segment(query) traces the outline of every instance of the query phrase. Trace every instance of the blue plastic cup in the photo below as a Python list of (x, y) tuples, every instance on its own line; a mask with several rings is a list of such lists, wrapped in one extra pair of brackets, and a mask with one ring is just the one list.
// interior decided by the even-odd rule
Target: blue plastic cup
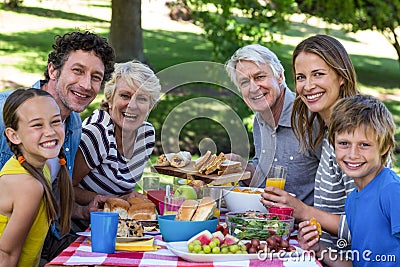
[(118, 225), (118, 213), (112, 212), (91, 212), (90, 214), (91, 230), (91, 234), (92, 252), (95, 252), (111, 254), (115, 252), (115, 248), (116, 240)]

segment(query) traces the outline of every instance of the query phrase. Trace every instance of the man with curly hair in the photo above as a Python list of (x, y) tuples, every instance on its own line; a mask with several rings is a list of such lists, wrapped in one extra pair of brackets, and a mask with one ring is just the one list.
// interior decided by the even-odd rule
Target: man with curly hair
[[(45, 79), (37, 81), (32, 87), (46, 91), (52, 95), (60, 108), (65, 130), (65, 140), (63, 146), (66, 156), (69, 173), (72, 178), (74, 159), (81, 137), (82, 123), (79, 115), (95, 98), (104, 85), (111, 77), (114, 67), (115, 56), (114, 51), (105, 38), (90, 32), (75, 31), (56, 37), (55, 42), (52, 46), (53, 50), (48, 56), (47, 68), (44, 73)], [(72, 242), (77, 238), (72, 233), (61, 237), (56, 223), (53, 224), (46, 238), (42, 253), (42, 265), (56, 256)], [(71, 217), (79, 219), (88, 219), (91, 210), (96, 210), (103, 200), (99, 197), (94, 200), (90, 205), (84, 208), (76, 205)], [(13, 154), (10, 150), (3, 133), (0, 137), (0, 169)], [(51, 170), (52, 176), (53, 192), (57, 181), (56, 175), (60, 167), (57, 159), (47, 161)], [(7, 98), (13, 90), (0, 92), (0, 106), (2, 110)], [(0, 114), (0, 132), (4, 132), (4, 121)]]

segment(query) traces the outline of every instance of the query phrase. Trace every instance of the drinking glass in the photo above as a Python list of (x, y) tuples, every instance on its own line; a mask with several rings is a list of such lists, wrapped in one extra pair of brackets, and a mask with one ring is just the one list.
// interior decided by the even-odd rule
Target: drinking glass
[(266, 181), (266, 186), (273, 186), (278, 188), (284, 190), (285, 182), (286, 182), (287, 168), (283, 166), (275, 165), (276, 166), (271, 166), (271, 167), (267, 176)]

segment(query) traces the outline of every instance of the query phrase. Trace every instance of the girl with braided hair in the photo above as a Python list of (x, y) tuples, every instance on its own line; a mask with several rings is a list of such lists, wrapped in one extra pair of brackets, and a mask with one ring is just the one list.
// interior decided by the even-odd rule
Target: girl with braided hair
[[(9, 159), (0, 172), (0, 266), (39, 266), (40, 254), (51, 221), (59, 215), (63, 234), (69, 232), (71, 212), (74, 202), (73, 193), (65, 158), (62, 148), (65, 136), (64, 128), (59, 107), (51, 95), (44, 90), (30, 89), (15, 90), (6, 100), (3, 111), (3, 115), (5, 127), (5, 135), (10, 148), (14, 155)], [(59, 157), (61, 168), (58, 174), (58, 189), (57, 193), (60, 197), (60, 210), (53, 194), (50, 182), (50, 171), (46, 164), (46, 160)]]

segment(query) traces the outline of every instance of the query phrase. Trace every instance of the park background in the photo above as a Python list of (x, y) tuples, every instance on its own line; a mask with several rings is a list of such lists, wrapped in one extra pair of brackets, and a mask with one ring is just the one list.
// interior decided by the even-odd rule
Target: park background
[[(42, 78), (49, 52), (55, 36), (74, 30), (89, 30), (108, 38), (111, 18), (111, 0), (86, 1), (80, 0), (63, 1), (59, 0), (25, 0), (21, 6), (13, 10), (0, 8), (0, 90), (30, 86), (37, 80)], [(277, 54), (285, 68), (285, 74), (288, 86), (293, 90), (294, 86), (291, 68), (291, 55), (294, 48), (303, 38), (319, 33), (332, 35), (341, 41), (349, 53), (355, 66), (359, 82), (359, 91), (379, 97), (393, 113), (397, 127), (396, 133), (397, 156), (400, 152), (400, 66), (395, 48), (378, 32), (370, 30), (348, 33), (342, 30), (342, 25), (326, 23), (319, 18), (297, 14), (290, 16), (290, 28), (277, 37), (280, 44), (263, 43)], [(176, 134), (179, 149), (189, 151), (193, 154), (199, 154), (199, 144), (206, 140), (215, 144), (215, 150), (227, 153), (231, 150), (232, 144), (228, 133), (221, 123), (225, 120), (226, 108), (233, 110), (239, 119), (235, 121), (247, 130), (246, 143), (250, 145), (250, 158), (253, 152), (251, 129), (253, 114), (235, 92), (216, 85), (202, 82), (195, 82), (174, 88), (164, 95), (150, 114), (148, 120), (155, 126), (157, 135), (157, 144), (154, 155), (160, 155), (164, 149), (159, 138), (168, 116), (174, 113), (176, 125), (169, 124), (181, 130)], [(175, 66), (189, 62), (213, 62), (212, 51), (212, 44), (204, 37), (202, 28), (189, 21), (175, 21), (170, 18), (170, 10), (162, 0), (142, 0), (142, 13), (143, 47), (147, 63), (158, 73)], [(197, 108), (202, 109), (207, 108), (213, 112), (213, 118), (205, 118), (194, 115), (192, 119), (183, 124), (179, 114), (186, 114)], [(98, 105), (103, 96), (100, 93), (98, 97), (81, 116), (84, 120)], [(201, 101), (190, 101), (208, 96), (222, 104), (209, 106)], [(400, 164), (395, 161), (396, 170), (399, 174)], [(228, 79), (221, 76), (221, 80)], [(188, 102), (190, 105), (181, 105)]]

